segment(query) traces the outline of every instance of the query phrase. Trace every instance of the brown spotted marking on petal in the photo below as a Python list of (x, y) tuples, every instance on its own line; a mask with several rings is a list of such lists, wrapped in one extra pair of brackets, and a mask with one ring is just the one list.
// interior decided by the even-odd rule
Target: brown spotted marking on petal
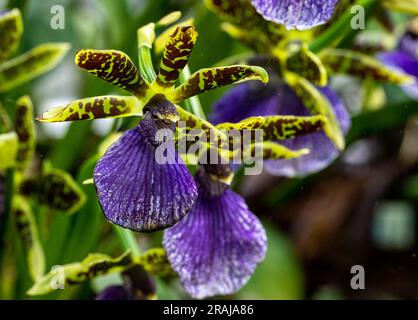
[(82, 68), (102, 79), (112, 84), (129, 91), (137, 96), (144, 96), (147, 86), (145, 82), (141, 77), (137, 68), (128, 56), (123, 52), (115, 50), (93, 50), (83, 49), (78, 52), (76, 56), (76, 64)]
[(13, 9), (13, 10), (0, 13), (0, 61), (3, 61), (9, 57), (18, 46), (23, 32), (23, 26), (21, 14), (18, 9)]
[(158, 76), (156, 80), (159, 85), (165, 87), (170, 87), (174, 85), (184, 67), (186, 66), (197, 39), (197, 32), (193, 26), (179, 26), (170, 37), (165, 47), (160, 65), (160, 68)]
[(262, 80), (265, 84), (268, 80), (268, 74), (262, 67), (235, 65), (231, 66), (212, 68), (202, 69), (196, 72), (184, 83), (175, 90), (174, 90), (172, 98), (175, 103), (191, 97), (198, 94), (220, 87), (238, 82), (249, 80)]
[(265, 141), (285, 140), (315, 132), (321, 130), (324, 126), (326, 122), (325, 117), (321, 116), (298, 117), (296, 116), (269, 116), (265, 118), (265, 122), (262, 128), (264, 132), (263, 137)]

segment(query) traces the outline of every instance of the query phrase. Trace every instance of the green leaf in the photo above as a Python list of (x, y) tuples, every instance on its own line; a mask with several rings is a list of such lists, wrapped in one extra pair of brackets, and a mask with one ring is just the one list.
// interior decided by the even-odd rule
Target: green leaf
[(84, 69), (90, 73), (110, 83), (123, 89), (127, 90), (137, 97), (143, 97), (148, 87), (135, 65), (131, 60), (124, 52), (115, 50), (105, 50), (83, 49), (76, 53), (75, 62), (79, 67)]
[(366, 79), (376, 81), (386, 82), (401, 85), (413, 82), (413, 78), (408, 75), (394, 71), (375, 59), (365, 54), (348, 50), (328, 48), (320, 52), (320, 58), (330, 74), (342, 73), (357, 77), (361, 79)]
[(100, 96), (76, 100), (66, 105), (53, 108), (44, 113), (36, 119), (39, 121), (44, 122), (59, 122), (85, 120), (99, 119), (102, 118), (118, 118), (132, 116), (142, 116), (142, 113), (144, 105), (142, 101), (132, 96)]
[(42, 277), (45, 271), (45, 256), (39, 237), (37, 225), (31, 209), (26, 199), (21, 196), (15, 195), (13, 199), (12, 209), (12, 213), (15, 219), (16, 228), (24, 251), (30, 275), (34, 281), (35, 281)]
[(219, 67), (201, 69), (193, 74), (191, 76), (187, 81), (182, 84), (173, 91), (167, 94), (167, 98), (175, 103), (178, 103), (191, 97), (213, 89), (232, 84), (252, 80), (259, 80), (266, 84), (269, 79), (268, 74), (265, 69), (256, 66), (236, 65), (231, 66)]
[(69, 264), (63, 266), (58, 268), (55, 268), (41, 278), (37, 280), (35, 284), (28, 290), (27, 294), (31, 296), (43, 295), (51, 292), (59, 288), (70, 286), (82, 283), (98, 276), (105, 275), (116, 272), (121, 272), (127, 270), (133, 265), (133, 261), (129, 251), (116, 258), (112, 258), (106, 255), (97, 253), (89, 254), (83, 261)]
[(14, 167), (16, 163), (16, 159), (18, 150), (18, 135), (14, 132), (8, 132), (10, 133), (0, 134), (0, 170), (3, 170)]
[(23, 24), (21, 14), (18, 9), (11, 10), (0, 13), (0, 62), (6, 60), (17, 48), (20, 42), (21, 37), (23, 32)]
[(66, 212), (70, 214), (78, 210), (84, 203), (86, 199), (85, 195), (81, 188), (73, 179), (70, 174), (58, 169), (49, 169), (41, 174), (40, 176), (34, 178), (23, 180), (21, 188), (23, 193), (36, 198), (40, 203), (45, 205), (50, 208)]
[(20, 170), (24, 170), (28, 165), (32, 159), (35, 149), (36, 141), (34, 124), (33, 105), (31, 100), (29, 96), (24, 96), (17, 100), (16, 106), (15, 121), (14, 127), (19, 139), (19, 145), (17, 157), (17, 165)]
[(181, 27), (177, 27), (166, 43), (160, 65), (160, 69), (156, 79), (156, 84), (164, 88), (173, 87), (179, 77), (181, 72), (187, 64), (197, 39), (197, 32), (193, 26), (183, 26)]
[(296, 93), (313, 115), (322, 115), (326, 117), (327, 121), (326, 125), (324, 127), (324, 132), (334, 143), (339, 150), (343, 150), (345, 146), (345, 140), (337, 119), (330, 102), (323, 96), (315, 86), (305, 79), (293, 73), (287, 72), (285, 75), (286, 81), (295, 91)]
[(11, 60), (9, 60), (0, 64), (0, 93), (10, 90), (39, 76), (47, 72), (56, 66), (63, 58), (69, 49), (69, 45), (64, 43), (51, 43), (47, 44), (43, 44), (36, 47), (26, 53)]

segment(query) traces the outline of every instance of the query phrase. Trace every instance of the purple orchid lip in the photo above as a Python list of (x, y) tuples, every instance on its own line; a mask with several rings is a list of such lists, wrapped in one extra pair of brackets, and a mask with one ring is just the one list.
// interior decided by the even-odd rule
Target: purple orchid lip
[[(237, 122), (243, 119), (253, 116), (284, 115), (308, 116), (309, 112), (303, 103), (291, 88), (281, 82), (277, 81), (272, 77), (272, 81), (267, 85), (260, 86), (255, 83), (242, 84), (232, 89), (217, 102), (214, 107), (212, 116), (210, 118), (214, 123), (229, 122)], [(339, 153), (333, 144), (322, 131), (321, 131), (294, 138), (279, 142), (288, 148), (296, 150), (308, 148), (312, 151), (308, 154), (292, 160), (265, 160), (264, 165), (265, 169), (270, 173), (274, 175), (290, 177), (301, 176), (307, 175), (322, 170), (338, 157)], [(341, 99), (329, 88), (317, 88), (329, 101), (333, 107), (343, 132), (347, 133), (351, 125), (350, 116), (345, 107)]]
[(100, 204), (107, 219), (118, 225), (135, 231), (144, 232), (156, 231), (171, 226), (183, 218), (190, 210), (197, 196), (197, 189), (194, 181), (186, 166), (177, 156), (173, 142), (167, 146), (167, 157), (171, 158), (165, 164), (161, 164), (156, 161), (156, 148), (151, 145), (143, 134), (140, 126), (128, 131), (114, 144), (108, 150), (98, 162), (94, 171), (94, 180)]
[(267, 20), (282, 24), (288, 29), (298, 29), (300, 30), (309, 29), (327, 22), (333, 15), (339, 0), (252, 0), (251, 2), (258, 12)]
[(182, 283), (186, 290), (192, 297), (201, 299), (210, 296), (231, 294), (239, 290), (250, 278), (259, 263), (264, 259), (267, 247), (266, 233), (260, 221), (248, 208), (244, 200), (231, 190), (227, 189), (219, 195), (211, 195), (202, 184), (199, 188), (199, 195), (192, 210), (186, 217), (171, 228), (165, 230), (163, 242), (169, 260), (173, 268), (179, 275)]

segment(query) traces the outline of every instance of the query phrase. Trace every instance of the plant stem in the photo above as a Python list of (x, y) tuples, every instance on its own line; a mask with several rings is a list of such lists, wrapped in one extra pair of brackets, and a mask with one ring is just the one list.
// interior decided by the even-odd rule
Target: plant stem
[[(325, 31), (310, 44), (310, 50), (316, 53), (320, 51), (326, 47), (332, 44), (337, 43), (346, 38), (347, 35), (357, 34), (356, 33), (361, 30), (356, 30), (352, 29), (350, 23), (354, 15), (350, 10), (342, 15), (337, 21)], [(366, 17), (367, 19), (369, 16), (369, 14), (372, 10), (377, 4), (379, 0), (359, 0), (354, 3), (364, 8)]]
[[(198, 96), (194, 96), (184, 101), (188, 111), (189, 111), (201, 118), (206, 120), (206, 116), (204, 112), (199, 99)], [(188, 65), (187, 64), (180, 75), (180, 79), (182, 83), (186, 81), (191, 75), (191, 73)]]
[(151, 49), (145, 46), (140, 46), (138, 50), (139, 50), (139, 67), (141, 75), (145, 78), (146, 81), (150, 84), (155, 80), (157, 76), (155, 70), (154, 71), (151, 55)]
[(127, 229), (114, 225), (114, 229), (121, 243), (121, 244), (125, 250), (131, 250), (131, 253), (135, 256), (139, 256), (141, 253), (141, 251), (138, 244), (136, 240), (133, 232)]

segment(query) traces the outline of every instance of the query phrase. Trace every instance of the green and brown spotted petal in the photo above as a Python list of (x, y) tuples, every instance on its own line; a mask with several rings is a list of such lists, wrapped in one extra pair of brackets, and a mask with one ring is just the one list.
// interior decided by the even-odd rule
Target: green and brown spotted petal
[(66, 212), (70, 214), (78, 210), (84, 203), (86, 198), (84, 193), (80, 187), (69, 174), (64, 171), (57, 169), (49, 169), (48, 171), (44, 172), (36, 178), (24, 180), (21, 185), (21, 192), (26, 195), (34, 197), (39, 202), (50, 208)]
[(19, 142), (17, 134), (14, 132), (10, 132), (8, 133), (0, 134), (0, 170), (8, 169), (14, 167), (16, 163), (16, 159), (18, 151), (18, 146)]
[(47, 72), (56, 66), (63, 58), (69, 49), (69, 45), (62, 43), (51, 43), (49, 44), (43, 44), (34, 48), (22, 55), (7, 61), (0, 64), (0, 93), (10, 90), (31, 80)]
[(57, 107), (47, 111), (37, 118), (38, 121), (45, 122), (59, 122), (85, 120), (99, 119), (102, 118), (116, 118), (132, 116), (142, 116), (144, 104), (138, 98), (131, 96), (97, 96), (99, 97), (83, 98), (85, 99), (76, 100), (66, 105)]
[(235, 83), (253, 80), (259, 80), (266, 84), (269, 79), (268, 74), (264, 68), (254, 66), (234, 65), (232, 66), (221, 67), (202, 69), (196, 72), (187, 80), (168, 95), (168, 98), (175, 103), (177, 103), (196, 95), (217, 88)]
[(173, 273), (173, 271), (167, 258), (166, 251), (162, 248), (154, 248), (148, 250), (138, 258), (137, 262), (141, 265), (144, 270), (148, 273), (155, 276), (166, 276)]
[(193, 26), (183, 26), (181, 27), (177, 27), (166, 44), (161, 61), (160, 68), (156, 81), (157, 84), (165, 88), (174, 86), (175, 83), (183, 69), (187, 64), (197, 39), (197, 32)]
[(234, 150), (234, 155), (239, 151), (243, 158), (254, 157), (262, 157), (263, 161), (264, 160), (292, 159), (300, 157), (304, 155), (309, 154), (309, 149), (292, 150), (282, 145), (270, 141), (266, 141), (261, 143), (254, 143), (249, 146), (243, 150)]
[(256, 49), (265, 51), (266, 48), (270, 47), (274, 47), (280, 43), (286, 37), (286, 29), (281, 25), (265, 20), (255, 9), (248, 0), (205, 0), (205, 3), (208, 8), (215, 13), (222, 19), (227, 21), (248, 32), (248, 39), (251, 39), (252, 47)]
[(377, 60), (367, 55), (349, 50), (339, 49), (325, 49), (320, 54), (321, 60), (327, 69), (329, 73), (341, 73), (346, 74), (364, 79), (368, 79), (376, 81), (386, 82), (396, 84), (406, 84), (413, 81), (411, 77), (405, 74), (400, 73), (389, 68)]
[(282, 116), (279, 115), (275, 116), (266, 116), (264, 124), (259, 128), (263, 130), (263, 141), (273, 141), (290, 139), (312, 133), (318, 131), (322, 129), (326, 126), (327, 120), (326, 116), (320, 115), (303, 117), (305, 116)]
[(410, 14), (418, 15), (418, 0), (383, 0), (383, 5), (390, 9)]
[(154, 43), (154, 47), (155, 53), (159, 54), (162, 53), (171, 36), (175, 31), (178, 28), (189, 26), (193, 26), (194, 24), (194, 20), (195, 19), (191, 18), (177, 23), (163, 31), (163, 32), (157, 36)]
[(202, 134), (205, 134), (209, 141), (210, 137), (212, 141), (218, 145), (220, 145), (227, 142), (227, 137), (225, 133), (216, 127), (206, 120), (202, 119), (178, 106), (175, 106), (180, 119), (177, 124), (175, 140), (179, 140), (186, 137), (192, 130), (197, 131), (201, 130)]
[(3, 133), (8, 132), (12, 130), (12, 123), (10, 118), (7, 112), (4, 107), (0, 101), (0, 134)]
[(227, 122), (216, 125), (216, 128), (220, 130), (227, 130), (225, 131), (237, 130), (241, 131), (242, 130), (252, 130), (262, 128), (262, 127), (265, 123), (266, 119), (265, 118), (260, 116), (261, 117), (253, 117), (245, 119), (237, 123), (231, 123)]
[(286, 56), (285, 68), (305, 78), (314, 84), (322, 87), (327, 85), (328, 80), (327, 73), (326, 69), (319, 58), (312, 52), (311, 52), (306, 44), (293, 43), (288, 45), (286, 52)]
[(57, 289), (79, 284), (99, 276), (101, 276), (117, 272), (122, 272), (127, 270), (132, 267), (134, 263), (129, 251), (116, 258), (112, 258), (106, 255), (94, 253), (87, 256), (83, 261), (69, 264), (54, 268), (48, 273), (36, 281), (34, 285), (28, 290), (27, 295), (34, 296), (43, 295), (51, 292)]
[(19, 44), (23, 31), (23, 26), (21, 14), (17, 8), (12, 10), (3, 12), (0, 12), (0, 62), (6, 60), (15, 51)]
[(345, 146), (345, 140), (344, 136), (332, 107), (332, 106), (316, 87), (307, 80), (291, 72), (286, 72), (285, 77), (287, 84), (291, 86), (299, 97), (301, 99), (312, 115), (323, 115), (327, 120), (327, 122), (323, 129), (328, 138), (331, 139), (339, 150), (343, 150)]
[(18, 169), (23, 170), (25, 169), (32, 159), (35, 149), (35, 131), (34, 124), (33, 105), (31, 100), (29, 96), (24, 96), (19, 99), (16, 104), (15, 121), (14, 125), (19, 141), (19, 145), (17, 157), (17, 163)]
[(28, 267), (29, 273), (34, 281), (36, 281), (45, 274), (45, 255), (40, 241), (36, 222), (29, 204), (25, 198), (16, 194), (13, 199), (12, 210), (18, 236), (19, 236), (25, 255)]
[(76, 64), (90, 73), (112, 84), (126, 90), (139, 97), (143, 97), (148, 86), (142, 78), (137, 68), (128, 56), (123, 52), (115, 50), (105, 50), (83, 49), (76, 54), (75, 61)]

